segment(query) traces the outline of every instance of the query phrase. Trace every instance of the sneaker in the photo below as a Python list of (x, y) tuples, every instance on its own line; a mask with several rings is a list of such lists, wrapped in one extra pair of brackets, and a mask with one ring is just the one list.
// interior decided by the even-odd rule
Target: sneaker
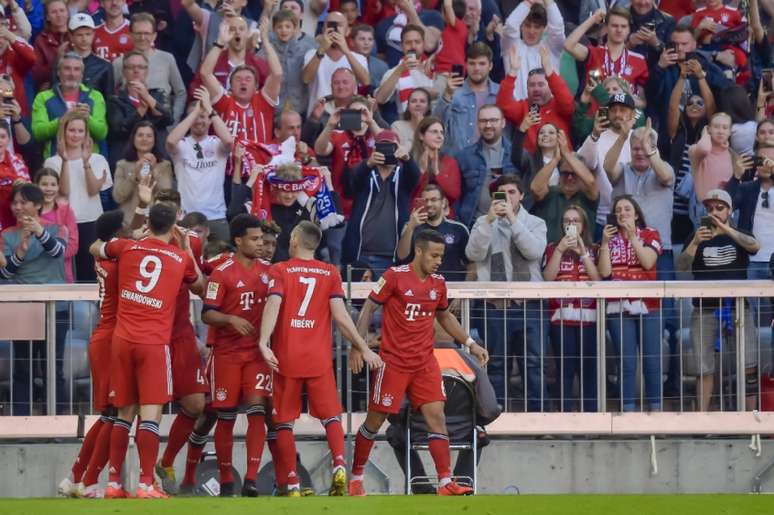
[(442, 496), (460, 496), (473, 495), (473, 489), (467, 486), (461, 485), (453, 481), (451, 481), (443, 486), (439, 486), (437, 490), (437, 495)]
[(316, 496), (315, 495), (315, 491), (313, 488), (309, 487), (303, 487), (303, 485), (300, 489), (300, 493), (302, 497)]
[(348, 488), (348, 495), (353, 497), (358, 496), (367, 496), (362, 480), (352, 479), (354, 480), (349, 481)]
[(242, 497), (258, 497), (258, 492), (255, 480), (249, 480), (245, 479), (242, 487), (241, 494)]
[(228, 483), (220, 483), (220, 492), (219, 497), (235, 497), (236, 495), (234, 489), (234, 485), (233, 481)]
[(71, 479), (69, 475), (60, 482), (57, 488), (57, 495), (61, 497), (73, 497), (76, 490), (76, 484)]
[(298, 485), (294, 485), (296, 486), (290, 487), (288, 488), (287, 493), (287, 497), (298, 497), (298, 498), (302, 497), (300, 489)]
[(82, 498), (87, 499), (94, 499), (103, 498), (104, 494), (99, 488), (98, 482), (94, 484), (90, 485), (84, 487), (82, 493)]
[(155, 472), (161, 482), (161, 489), (169, 495), (176, 495), (179, 491), (176, 480), (174, 467), (163, 467), (160, 461), (155, 466)]
[(180, 497), (188, 497), (195, 496), (195, 488), (196, 490), (195, 484), (185, 483), (180, 484), (177, 496)]
[(333, 476), (331, 486), (329, 490), (329, 496), (342, 496), (346, 495), (347, 484), (347, 480), (346, 473), (343, 467), (337, 467), (334, 469)]
[(71, 497), (78, 498), (84, 498), (85, 487), (83, 483), (81, 482), (75, 484), (73, 489), (71, 492)]
[(110, 482), (105, 490), (103, 497), (106, 499), (116, 499), (129, 498), (129, 494), (124, 490), (120, 484)]
[(136, 491), (135, 496), (138, 499), (166, 499), (170, 497), (155, 485), (147, 485), (140, 483)]

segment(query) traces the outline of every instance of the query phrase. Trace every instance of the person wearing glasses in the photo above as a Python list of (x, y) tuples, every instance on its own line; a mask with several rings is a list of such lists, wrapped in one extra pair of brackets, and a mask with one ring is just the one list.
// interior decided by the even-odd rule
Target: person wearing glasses
[[(712, 189), (704, 198), (704, 205), (709, 216), (702, 223), (690, 240), (678, 260), (678, 269), (691, 270), (695, 280), (744, 280), (747, 276), (750, 256), (761, 251), (761, 245), (753, 234), (732, 226), (731, 215), (734, 205), (728, 192), (720, 189)], [(703, 299), (693, 298), (694, 307), (691, 324), (691, 337), (694, 348), (697, 374), (701, 377), (697, 386), (698, 408), (702, 411), (709, 411), (714, 387), (717, 346), (721, 355), (721, 362), (733, 363), (735, 354), (735, 310), (731, 299)], [(745, 349), (746, 401), (747, 409), (754, 409), (758, 386), (756, 360), (757, 348), (754, 338), (749, 338)], [(754, 328), (750, 311), (745, 309), (745, 327)], [(763, 167), (770, 171), (772, 162)], [(733, 365), (727, 369), (733, 370)]]
[[(166, 149), (172, 159), (178, 190), (181, 195), (181, 206), (184, 213), (199, 212), (207, 217), (210, 233), (223, 241), (229, 241), (229, 228), (226, 219), (226, 205), (223, 186), (228, 159), (233, 145), (233, 138), (223, 120), (212, 107), (207, 87), (201, 86), (192, 93), (197, 101), (190, 104), (188, 115), (175, 127), (171, 130), (166, 141)], [(214, 134), (210, 134), (211, 126)]]
[(124, 55), (122, 61), (124, 86), (108, 99), (108, 112), (111, 164), (115, 163), (125, 152), (131, 141), (128, 137), (137, 123), (141, 121), (147, 121), (151, 123), (159, 134), (165, 134), (166, 128), (173, 122), (169, 97), (163, 90), (149, 87), (147, 81), (149, 70), (149, 62), (145, 54), (139, 51), (133, 50)]

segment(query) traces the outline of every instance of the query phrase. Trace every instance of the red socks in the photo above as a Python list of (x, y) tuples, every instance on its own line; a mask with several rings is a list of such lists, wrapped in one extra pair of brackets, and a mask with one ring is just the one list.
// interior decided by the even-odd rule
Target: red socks
[(153, 482), (154, 467), (158, 456), (159, 446), (159, 427), (157, 422), (148, 420), (140, 423), (136, 437), (136, 441), (139, 457), (140, 472), (139, 473), (139, 483), (152, 486)]
[(220, 483), (233, 483), (232, 464), (233, 430), (235, 424), (237, 413), (234, 411), (218, 411), (218, 419), (214, 435), (216, 453), (218, 465), (220, 473)]
[(121, 471), (125, 458), (129, 440), (129, 431), (131, 427), (131, 421), (116, 419), (112, 428), (110, 440), (109, 461), (110, 465), (109, 470), (109, 481), (121, 484)]
[(298, 486), (299, 482), (296, 472), (296, 450), (294, 438), (292, 430), (292, 424), (281, 424), (276, 426), (277, 432), (277, 452), (279, 459), (275, 464), (275, 469), (276, 481), (278, 486)]
[(328, 419), (323, 420), (322, 423), (325, 428), (328, 445), (331, 452), (332, 460), (334, 468), (340, 466), (344, 467), (346, 464), (344, 456), (344, 434), (342, 425), (338, 417), (333, 417)]
[(435, 465), (436, 470), (439, 480), (449, 478), (451, 475), (449, 440), (448, 436), (440, 433), (428, 433), (428, 440), (429, 450)]
[(113, 425), (113, 419), (109, 417), (101, 417), (102, 425), (82, 480), (85, 486), (89, 486), (97, 483), (100, 473), (105, 466), (109, 457), (111, 436)]
[(248, 424), (246, 438), (247, 467), (245, 474), (245, 480), (254, 481), (256, 480), (261, 461), (266, 433), (265, 426), (265, 408), (261, 405), (255, 405), (247, 408), (246, 412)]
[(177, 415), (170, 429), (168, 440), (164, 453), (161, 460), (161, 464), (164, 468), (173, 466), (174, 460), (177, 455), (187, 441), (189, 436), (192, 432), (197, 418), (191, 416), (181, 409)]
[(91, 427), (85, 436), (79, 454), (74, 463), (71, 470), (73, 478), (73, 483), (78, 483), (82, 481), (82, 477), (87, 467), (100, 432), (105, 423), (104, 419), (107, 417), (100, 417)]
[(207, 435), (201, 435), (193, 431), (189, 437), (189, 442), (186, 460), (185, 473), (182, 484), (188, 484), (193, 485), (196, 481), (196, 470), (204, 448), (207, 442)]
[(363, 476), (365, 465), (366, 465), (377, 434), (370, 431), (362, 424), (356, 436), (352, 470), (352, 476)]

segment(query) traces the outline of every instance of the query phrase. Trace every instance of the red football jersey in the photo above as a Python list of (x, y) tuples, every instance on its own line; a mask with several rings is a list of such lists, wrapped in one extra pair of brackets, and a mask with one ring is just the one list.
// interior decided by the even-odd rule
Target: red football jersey
[[(176, 307), (172, 332), (172, 342), (178, 339), (185, 338), (195, 338), (195, 332), (191, 323), (190, 310), (190, 294), (189, 290), (185, 285), (181, 285), (176, 301)], [(188, 230), (190, 246), (197, 264), (201, 264), (202, 247), (202, 243), (196, 232)], [(172, 245), (179, 249), (173, 239)]]
[(440, 275), (433, 274), (421, 281), (410, 265), (389, 268), (378, 281), (369, 296), (371, 300), (383, 306), (382, 341), (380, 354), (385, 363), (401, 371), (410, 372), (425, 367), (428, 360), (433, 358), (434, 328), (435, 313), (448, 309), (447, 291), (444, 278)]
[(648, 80), (649, 74), (647, 62), (641, 54), (634, 52), (625, 49), (617, 60), (613, 61), (608, 52), (607, 46), (588, 46), (589, 53), (586, 65), (587, 75), (586, 80), (588, 80), (588, 73), (592, 70), (598, 69), (602, 71), (603, 78), (614, 76), (619, 76), (633, 86), (644, 87)]
[(270, 281), (268, 295), (279, 295), (282, 299), (282, 303), (272, 339), (272, 349), (279, 362), (280, 374), (289, 377), (317, 377), (329, 371), (332, 367), (332, 333), (330, 299), (336, 297), (343, 298), (342, 280), (338, 270), (334, 265), (316, 260), (291, 259), (272, 265), (269, 272)]
[(130, 51), (133, 49), (133, 42), (130, 36), (129, 25), (129, 21), (124, 19), (124, 23), (114, 31), (110, 31), (104, 22), (95, 29), (93, 44), (93, 51), (97, 56), (110, 62)]
[[(704, 18), (711, 18), (715, 23), (723, 25), (727, 29), (732, 29), (738, 27), (743, 23), (743, 19), (741, 13), (735, 8), (728, 6), (722, 5), (715, 9), (710, 9), (705, 6), (699, 8), (693, 13), (691, 21), (691, 27), (696, 28)], [(707, 30), (702, 30), (698, 38), (700, 45), (705, 37), (712, 33)]]
[(118, 306), (118, 301), (117, 297), (118, 289), (118, 265), (115, 260), (101, 259), (95, 259), (95, 271), (99, 289), (100, 307), (100, 318), (98, 324), (99, 329), (111, 328), (115, 326)]
[[(205, 306), (225, 314), (238, 316), (252, 323), (256, 331), (257, 336), (260, 332), (260, 325), (269, 283), (269, 264), (256, 259), (248, 269), (236, 259), (229, 259), (216, 268), (210, 276), (204, 299)], [(214, 338), (213, 344), (216, 355), (241, 352), (259, 351), (256, 335), (242, 336), (230, 326), (211, 327)]]
[(192, 283), (196, 281), (198, 276), (192, 258), (175, 246), (152, 237), (148, 237), (137, 241), (125, 239), (114, 239), (104, 245), (102, 252), (104, 258), (118, 258), (118, 311), (115, 335), (135, 343), (160, 345), (169, 344), (176, 305), (176, 299), (183, 282)]
[(249, 105), (241, 105), (229, 94), (224, 94), (212, 105), (221, 117), (231, 133), (235, 138), (249, 142), (264, 143), (271, 143), (273, 139), (273, 122), (275, 106), (260, 91), (254, 94)]

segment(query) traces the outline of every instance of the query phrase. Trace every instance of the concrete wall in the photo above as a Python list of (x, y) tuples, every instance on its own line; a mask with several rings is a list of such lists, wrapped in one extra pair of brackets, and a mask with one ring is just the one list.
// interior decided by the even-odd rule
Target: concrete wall
[[(651, 476), (650, 445), (649, 440), (541, 440), (495, 441), (484, 450), (479, 471), (479, 492), (490, 494), (513, 493), (531, 494), (542, 493), (744, 493), (750, 491), (753, 476), (774, 458), (774, 446), (772, 440), (763, 440), (763, 455), (758, 459), (749, 448), (749, 439), (706, 440), (702, 439), (661, 439), (656, 441), (658, 474)], [(55, 495), (57, 484), (68, 472), (79, 445), (74, 443), (0, 444), (0, 497), (49, 497)], [(375, 447), (367, 475), (366, 488), (371, 492), (388, 491), (384, 478), (388, 478), (390, 493), (402, 493), (403, 475), (388, 444), (380, 440)], [(327, 449), (323, 442), (301, 442), (298, 446), (305, 468), (312, 470), (315, 488), (321, 492), (326, 491), (329, 480)], [(233, 462), (242, 473), (245, 464), (244, 443), (236, 442)], [(128, 461), (134, 472), (131, 477), (136, 481), (137, 460), (136, 449), (130, 446)], [(774, 492), (774, 474), (763, 482), (763, 492)], [(178, 477), (182, 477), (184, 451), (176, 462)], [(265, 462), (271, 460), (267, 451), (264, 455)], [(429, 472), (433, 470), (430, 462), (426, 459)]]

